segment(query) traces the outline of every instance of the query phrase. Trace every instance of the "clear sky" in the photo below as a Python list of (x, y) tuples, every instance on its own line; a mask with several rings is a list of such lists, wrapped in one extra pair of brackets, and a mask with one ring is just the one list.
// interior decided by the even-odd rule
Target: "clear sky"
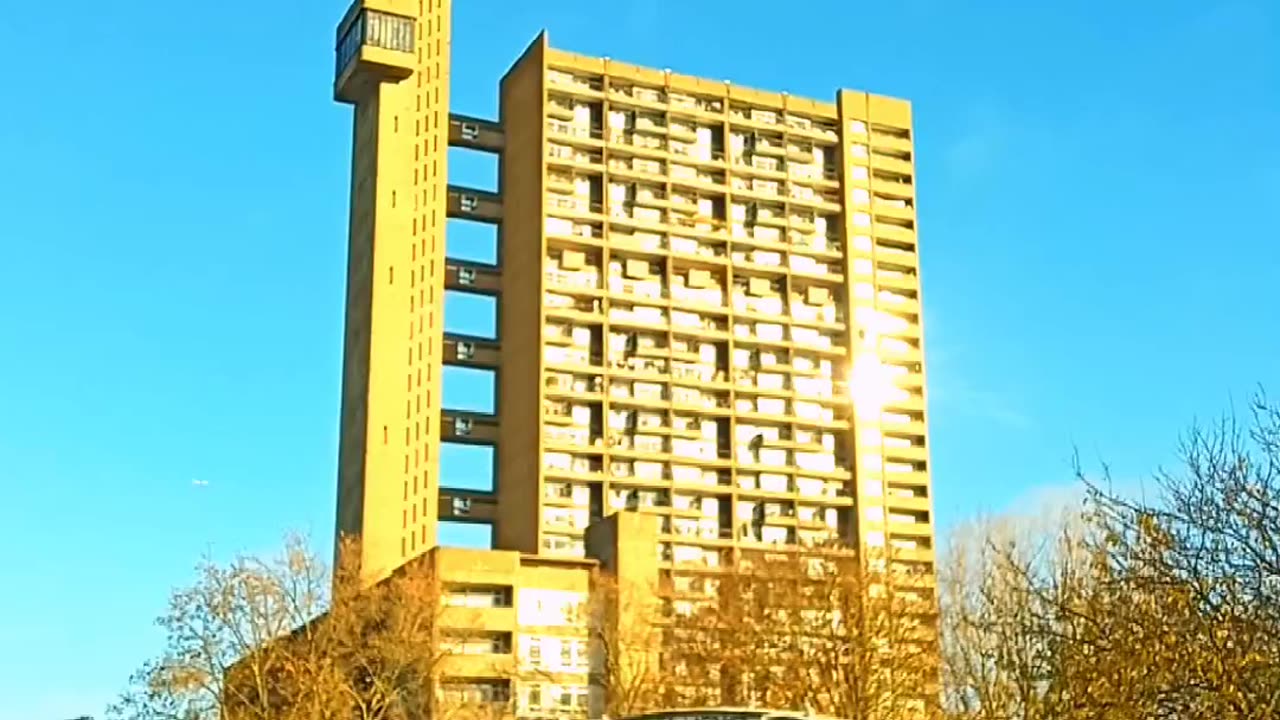
[[(100, 711), (134, 666), (159, 647), (151, 621), (202, 553), (272, 550), (287, 529), (310, 531), (325, 548), (332, 532), (351, 110), (331, 102), (333, 30), (345, 0), (63, 2), (14, 4), (0, 15), (0, 46), (7, 61), (0, 98), (0, 474), (5, 557), (0, 575), (0, 720), (51, 720)], [(1038, 3), (666, 0), (459, 1), (455, 16), (453, 109), (493, 117), (499, 75), (544, 25), (558, 47), (823, 99), (844, 85), (914, 100), (936, 506), (942, 524), (1064, 487), (1073, 447), (1134, 479), (1167, 460), (1183, 424), (1241, 402), (1260, 381), (1280, 391), (1280, 139), (1280, 10), (1274, 0)], [(495, 164), (454, 151), (454, 181), (492, 186)], [(491, 393), (452, 374), (446, 401), (483, 408)], [(454, 329), (491, 327), (475, 304), (454, 303), (446, 321)], [(469, 466), (454, 458), (446, 469), (463, 481)]]

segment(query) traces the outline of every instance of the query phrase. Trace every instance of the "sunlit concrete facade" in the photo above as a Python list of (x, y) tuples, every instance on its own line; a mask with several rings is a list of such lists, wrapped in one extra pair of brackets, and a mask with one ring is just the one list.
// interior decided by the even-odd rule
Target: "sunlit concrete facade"
[[(357, 0), (338, 26), (334, 97), (354, 106), (354, 122), (337, 532), (360, 537), (364, 573), (371, 582), (429, 552), (446, 585), (454, 633), (444, 694), (460, 701), (507, 702), (536, 716), (540, 706), (585, 712), (581, 625), (556, 621), (550, 631), (522, 614), (522, 596), (537, 605), (589, 595), (593, 567), (603, 566), (674, 597), (706, 594), (742, 551), (779, 546), (853, 545), (927, 581), (934, 565), (911, 106), (902, 100), (843, 89), (828, 103), (563, 52), (539, 35), (501, 80), (498, 119), (449, 114), (449, 0)], [(496, 482), (491, 493), (450, 487), (439, 466), (444, 442), (496, 447)], [(448, 365), (495, 371), (497, 405), (492, 415), (442, 407), (442, 375)], [(481, 294), (498, 299), (497, 337), (444, 332), (445, 291)], [(495, 225), (499, 261), (488, 265), (445, 256), (447, 218)], [(448, 184), (447, 148), (461, 147), (498, 156), (499, 188), (485, 190)], [(440, 520), (492, 524), (495, 551), (435, 548)], [(530, 658), (559, 652), (566, 661), (528, 678)]]
[[(442, 0), (423, 4), (378, 0), (412, 21), (412, 44), (396, 51), (368, 41), (339, 73), (336, 94), (357, 105), (339, 511), (339, 530), (363, 534), (373, 565), (386, 569), (433, 546), (438, 516), (494, 523), (497, 548), (582, 558), (587, 524), (625, 507), (659, 516), (659, 557), (668, 567), (716, 568), (739, 546), (841, 542), (894, 548), (898, 562), (930, 564), (933, 560), (910, 104), (850, 90), (825, 103), (561, 52), (539, 37), (502, 80), (499, 121), (447, 116), (447, 9)], [(496, 494), (439, 490), (440, 441), (496, 444), (498, 467)], [(454, 413), (439, 405), (441, 367), (448, 362), (499, 370), (498, 414)], [(441, 329), (445, 288), (499, 296), (499, 338), (449, 337)], [(445, 216), (498, 223), (502, 263), (493, 266), (449, 260), (442, 255)], [(500, 153), (498, 193), (446, 185), (447, 144)]]
[(353, 140), (345, 336), (344, 341), (337, 531), (362, 537), (363, 566), (371, 577), (383, 576), (408, 559), (435, 545), (439, 458), (447, 166), (450, 14), (447, 0), (370, 0), (353, 5), (338, 25), (334, 97), (355, 106)]
[[(353, 7), (339, 27), (336, 97), (356, 107), (337, 530), (362, 536), (370, 576), (377, 576), (434, 547), (439, 519), (492, 523), (496, 548), (562, 558), (584, 558), (586, 526), (623, 509), (655, 515), (659, 534), (655, 552), (665, 576), (715, 572), (744, 548), (837, 543), (892, 550), (892, 563), (929, 573), (934, 559), (929, 476), (911, 106), (902, 100), (842, 89), (827, 103), (563, 52), (537, 37), (501, 81), (499, 119), (448, 115), (449, 6), (446, 0), (366, 0)], [(496, 446), (496, 489), (491, 493), (451, 489), (439, 478), (442, 441)], [(458, 412), (441, 406), (441, 377), (446, 364), (496, 370), (497, 413)], [(496, 339), (443, 332), (445, 290), (496, 295), (499, 309)], [(496, 224), (500, 262), (492, 265), (450, 259), (443, 253), (446, 217)], [(495, 191), (448, 185), (446, 162), (449, 145), (498, 154), (500, 187)]]
[[(603, 701), (600, 689), (591, 682), (594, 623), (629, 621), (612, 608), (600, 606), (608, 596), (594, 587), (598, 569), (606, 571), (612, 582), (651, 588), (657, 581), (656, 561), (651, 550), (656, 538), (654, 519), (633, 513), (616, 514), (592, 527), (589, 559), (562, 558), (500, 550), (476, 550), (436, 547), (422, 559), (430, 563), (442, 585), (443, 611), (440, 701), (455, 714), (466, 715), (466, 709), (502, 707), (502, 715), (521, 717), (600, 717)], [(636, 544), (647, 545), (646, 552), (634, 552)]]
[(666, 569), (715, 569), (743, 547), (840, 543), (893, 548), (895, 563), (933, 564), (910, 109), (904, 101), (845, 90), (829, 104), (567, 53), (548, 47), (544, 36), (531, 46), (502, 81), (500, 123), (505, 139), (501, 163), (502, 242), (500, 351), (500, 410), (494, 430), (500, 463), (496, 518), (497, 545), (553, 555), (582, 556), (584, 526), (622, 508), (659, 516), (659, 556)]

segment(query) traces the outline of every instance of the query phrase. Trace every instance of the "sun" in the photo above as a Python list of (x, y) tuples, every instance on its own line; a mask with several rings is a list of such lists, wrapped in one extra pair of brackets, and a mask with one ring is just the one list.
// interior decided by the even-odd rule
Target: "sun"
[(849, 373), (849, 392), (854, 404), (855, 416), (860, 420), (879, 420), (885, 406), (891, 401), (896, 389), (893, 377), (878, 355), (878, 340), (890, 324), (890, 318), (872, 308), (862, 307), (855, 312), (860, 329), (858, 345), (855, 349)]

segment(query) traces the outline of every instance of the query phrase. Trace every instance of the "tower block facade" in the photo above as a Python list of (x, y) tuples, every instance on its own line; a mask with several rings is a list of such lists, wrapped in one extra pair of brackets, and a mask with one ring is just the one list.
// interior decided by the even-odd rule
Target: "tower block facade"
[(337, 533), (361, 538), (361, 566), (372, 580), (436, 545), (439, 475), (447, 175), (450, 33), (448, 0), (357, 0), (338, 26), (334, 93), (337, 100), (354, 106), (349, 238), (340, 435)]
[[(828, 103), (557, 50), (540, 34), (501, 80), (497, 121), (448, 113), (449, 8), (445, 0), (362, 0), (339, 24), (336, 97), (356, 106), (338, 513), (339, 533), (359, 535), (371, 577), (384, 573), (433, 547), (439, 520), (490, 524), (497, 548), (567, 559), (585, 558), (587, 527), (623, 510), (656, 516), (658, 569), (671, 587), (731, 566), (744, 549), (853, 546), (916, 579), (932, 577), (934, 557), (911, 107), (905, 100), (843, 89)], [(440, 476), (441, 443), (493, 446), (496, 469), (492, 490), (461, 489)], [(447, 365), (495, 372), (495, 412), (477, 413), (442, 407), (441, 377)], [(445, 291), (496, 297), (496, 337), (445, 333), (443, 321)], [(446, 218), (497, 225), (497, 260), (484, 264), (445, 256)], [(489, 190), (448, 185), (446, 162), (450, 145), (498, 155), (499, 187)]]

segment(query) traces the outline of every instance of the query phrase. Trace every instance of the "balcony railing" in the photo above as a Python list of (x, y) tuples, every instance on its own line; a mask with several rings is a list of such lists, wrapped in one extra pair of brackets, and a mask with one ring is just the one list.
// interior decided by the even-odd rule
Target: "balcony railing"
[(335, 77), (341, 74), (364, 46), (376, 47), (406, 53), (412, 53), (414, 49), (414, 22), (413, 18), (366, 9), (359, 12), (349, 25), (336, 46), (335, 69)]
[(552, 119), (548, 121), (547, 126), (550, 131), (555, 134), (578, 138), (600, 139), (603, 135), (603, 128), (577, 125), (569, 121)]

